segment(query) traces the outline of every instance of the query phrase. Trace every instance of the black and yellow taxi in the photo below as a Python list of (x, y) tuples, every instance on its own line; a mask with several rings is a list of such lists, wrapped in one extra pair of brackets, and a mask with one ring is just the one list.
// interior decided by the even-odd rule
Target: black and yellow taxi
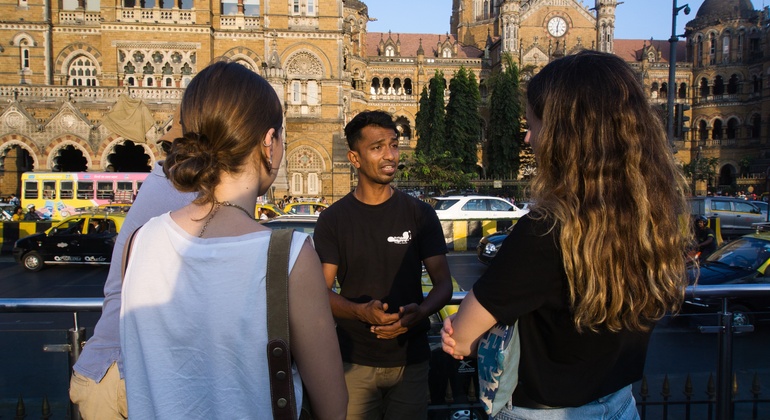
[(89, 265), (110, 265), (112, 253), (116, 238), (126, 216), (122, 213), (100, 212), (80, 214), (67, 217), (44, 232), (33, 234), (15, 241), (13, 252), (14, 258), (28, 271), (39, 271), (46, 265), (66, 264)]

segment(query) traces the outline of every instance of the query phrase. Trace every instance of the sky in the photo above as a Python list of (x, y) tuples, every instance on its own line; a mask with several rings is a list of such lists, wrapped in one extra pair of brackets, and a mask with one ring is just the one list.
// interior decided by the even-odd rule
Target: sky
[[(362, 0), (368, 7), (370, 17), (378, 20), (368, 24), (367, 28), (369, 32), (386, 32), (390, 30), (396, 33), (434, 33), (439, 34), (448, 32), (452, 5), (452, 0)], [(645, 39), (668, 40), (671, 35), (671, 22), (673, 7), (673, 0), (623, 0), (623, 4), (618, 6), (616, 12), (615, 39)], [(704, 0), (677, 0), (678, 6), (689, 4), (691, 11), (689, 15), (685, 15), (683, 10), (677, 15), (677, 34), (684, 34), (684, 25), (693, 19)], [(751, 0), (756, 9), (761, 9), (765, 4), (770, 5), (770, 0)], [(583, 3), (593, 8), (595, 0), (582, 0)]]

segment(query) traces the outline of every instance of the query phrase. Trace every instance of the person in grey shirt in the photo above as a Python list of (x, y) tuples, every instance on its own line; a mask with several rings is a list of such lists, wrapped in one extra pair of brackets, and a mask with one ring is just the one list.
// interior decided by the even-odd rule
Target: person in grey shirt
[[(95, 327), (94, 334), (87, 342), (73, 370), (70, 386), (70, 397), (73, 403), (78, 404), (82, 418), (99, 420), (122, 419), (127, 418), (127, 408), (124, 375), (121, 354), (119, 324), (122, 285), (121, 264), (124, 246), (130, 234), (151, 218), (186, 206), (196, 197), (196, 193), (182, 193), (176, 190), (166, 178), (160, 161), (156, 163), (151, 173), (142, 185), (141, 189), (128, 213), (117, 237), (112, 256), (112, 261), (104, 289), (105, 297), (101, 316)], [(182, 136), (178, 110), (173, 119), (171, 128), (159, 141), (159, 145)]]

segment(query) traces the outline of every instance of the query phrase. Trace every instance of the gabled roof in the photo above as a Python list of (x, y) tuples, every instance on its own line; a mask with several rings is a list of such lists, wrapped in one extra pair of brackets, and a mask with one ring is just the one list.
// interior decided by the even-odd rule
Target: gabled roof
[[(434, 57), (437, 44), (446, 40), (448, 35), (444, 34), (394, 33), (369, 32), (367, 35), (367, 50), (366, 52), (368, 56), (378, 56), (378, 48), (380, 40), (387, 41), (389, 37), (395, 42), (400, 41), (400, 56), (405, 57), (416, 57), (421, 40), (426, 57)], [(473, 46), (465, 46), (459, 43), (457, 55), (458, 58), (479, 58), (483, 55), (483, 51)], [(452, 43), (456, 42), (455, 36), (449, 35), (449, 38)]]
[[(642, 61), (642, 54), (645, 46), (651, 46), (662, 53), (660, 59), (655, 58), (657, 62), (670, 62), (670, 43), (666, 40), (623, 39), (615, 39), (614, 44), (615, 54), (627, 62), (637, 62)], [(676, 46), (677, 50), (677, 62), (684, 62), (686, 58), (686, 41), (679, 41)]]

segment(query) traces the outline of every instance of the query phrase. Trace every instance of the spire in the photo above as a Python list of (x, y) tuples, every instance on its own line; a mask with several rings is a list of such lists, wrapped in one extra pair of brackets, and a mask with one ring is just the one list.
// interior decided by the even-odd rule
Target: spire
[(417, 50), (417, 56), (424, 55), (424, 50), (422, 44), (422, 38), (419, 38), (419, 46)]

